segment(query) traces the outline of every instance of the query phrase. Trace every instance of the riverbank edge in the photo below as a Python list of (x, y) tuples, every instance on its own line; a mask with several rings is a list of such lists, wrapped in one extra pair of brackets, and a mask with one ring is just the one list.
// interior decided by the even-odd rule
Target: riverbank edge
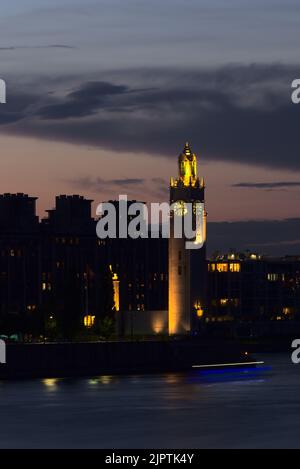
[(23, 344), (7, 344), (6, 357), (6, 364), (0, 364), (0, 379), (18, 379), (52, 377), (77, 377), (108, 374), (140, 374), (166, 372), (175, 372), (191, 370), (194, 365), (212, 365), (228, 363), (245, 363), (253, 361), (246, 348), (246, 344), (221, 340), (206, 340), (179, 339), (175, 340), (123, 341), (98, 342)]

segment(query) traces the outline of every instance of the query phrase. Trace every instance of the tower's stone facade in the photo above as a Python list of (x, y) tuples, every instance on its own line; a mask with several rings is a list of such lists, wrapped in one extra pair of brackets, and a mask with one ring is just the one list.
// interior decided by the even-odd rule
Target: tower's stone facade
[[(206, 278), (206, 212), (204, 206), (204, 179), (197, 176), (197, 157), (192, 152), (187, 142), (178, 159), (179, 165), (179, 178), (171, 179), (170, 188), (170, 203), (174, 205), (171, 214), (169, 248), (169, 334), (188, 334), (198, 329), (199, 318), (203, 315), (203, 309), (205, 304)], [(194, 249), (187, 249), (186, 244), (187, 239), (184, 235), (180, 237), (174, 237), (174, 228), (178, 222), (184, 223), (184, 218), (187, 214), (186, 203), (192, 204), (192, 219), (193, 227), (197, 226), (197, 217), (201, 217), (199, 225), (201, 229), (191, 241), (195, 244)]]

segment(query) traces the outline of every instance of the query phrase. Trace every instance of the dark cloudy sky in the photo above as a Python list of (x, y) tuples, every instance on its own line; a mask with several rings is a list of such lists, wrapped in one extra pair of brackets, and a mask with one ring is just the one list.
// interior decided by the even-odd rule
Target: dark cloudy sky
[(207, 188), (207, 204), (212, 248), (247, 247), (265, 252), (284, 253), (300, 252), (299, 214), (300, 192), (300, 163), (299, 152), (300, 106), (291, 104), (291, 81), (300, 76), (299, 41), (300, 19), (300, 4), (298, 0), (143, 0), (9, 0), (1, 3), (0, 34), (0, 77), (6, 80), (8, 89), (7, 104), (0, 106), (1, 177), (1, 192), (25, 192), (39, 196), (39, 213), (52, 206), (55, 193), (79, 193), (93, 198), (96, 202), (125, 193), (130, 197), (151, 201), (166, 200), (169, 177), (177, 173), (177, 156), (187, 139), (199, 157), (200, 172), (205, 177)]

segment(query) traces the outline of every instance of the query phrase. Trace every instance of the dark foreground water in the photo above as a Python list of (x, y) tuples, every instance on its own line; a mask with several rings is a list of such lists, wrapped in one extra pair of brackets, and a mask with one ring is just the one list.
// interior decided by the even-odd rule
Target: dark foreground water
[(76, 380), (56, 380), (52, 379), (8, 382), (0, 382), (0, 448), (173, 448), (256, 447), (300, 447), (300, 365), (292, 365), (288, 355), (258, 356), (265, 361), (265, 366), (259, 371), (240, 369), (235, 372), (175, 374), (112, 377), (106, 376)]

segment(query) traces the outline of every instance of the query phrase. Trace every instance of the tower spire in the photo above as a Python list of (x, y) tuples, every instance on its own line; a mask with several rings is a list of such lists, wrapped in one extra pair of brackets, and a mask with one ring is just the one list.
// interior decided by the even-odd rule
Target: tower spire
[(197, 180), (197, 160), (196, 155), (192, 153), (191, 148), (188, 142), (186, 142), (182, 152), (179, 156), (179, 176), (181, 181), (183, 182), (184, 186), (195, 185)]
[(183, 149), (183, 154), (184, 154), (190, 159), (192, 156), (193, 155), (192, 152), (190, 145), (188, 141), (187, 140)]

